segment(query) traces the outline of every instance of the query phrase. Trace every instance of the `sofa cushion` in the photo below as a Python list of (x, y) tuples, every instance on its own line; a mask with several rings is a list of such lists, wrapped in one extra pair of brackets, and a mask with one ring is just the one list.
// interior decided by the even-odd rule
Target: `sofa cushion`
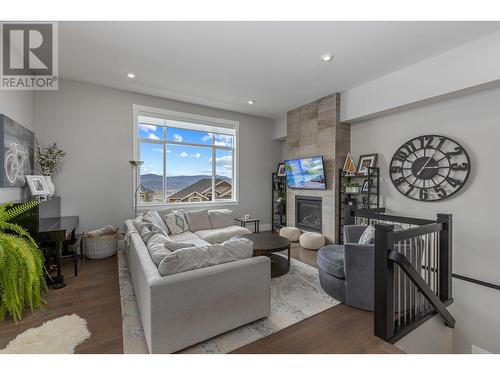
[(317, 256), (317, 260), (318, 266), (321, 270), (331, 275), (342, 279), (345, 277), (344, 270), (344, 246), (340, 245), (329, 245), (323, 247), (319, 249)]
[(220, 244), (210, 245), (199, 247), (192, 247), (180, 249), (169, 254), (162, 260), (158, 268), (160, 274), (164, 276), (215, 265), (243, 259), (250, 258), (253, 252), (253, 243), (246, 239), (233, 239)]
[(227, 227), (207, 230), (203, 230), (195, 232), (196, 235), (202, 239), (212, 244), (225, 242), (233, 237), (252, 233), (249, 229), (239, 226), (233, 225)]
[(227, 209), (220, 209), (218, 210), (209, 210), (208, 212), (211, 224), (211, 228), (217, 229), (234, 225), (234, 211)]
[(368, 225), (362, 234), (358, 242), (360, 244), (374, 244), (375, 238), (375, 227), (371, 225)]
[(189, 227), (189, 231), (195, 232), (201, 230), (210, 229), (212, 228), (211, 223), (207, 209), (199, 209), (201, 210), (186, 211), (185, 214)]
[(177, 210), (173, 211), (165, 216), (165, 220), (168, 228), (171, 234), (179, 234), (190, 230), (186, 219), (182, 210)]
[(147, 248), (154, 263), (158, 266), (163, 259), (167, 255), (172, 252), (165, 245), (166, 237), (160, 234), (154, 234), (147, 243)]
[(152, 210), (147, 212), (143, 215), (143, 221), (152, 224), (152, 226), (160, 228), (167, 236), (169, 233), (169, 231), (165, 223), (156, 210)]

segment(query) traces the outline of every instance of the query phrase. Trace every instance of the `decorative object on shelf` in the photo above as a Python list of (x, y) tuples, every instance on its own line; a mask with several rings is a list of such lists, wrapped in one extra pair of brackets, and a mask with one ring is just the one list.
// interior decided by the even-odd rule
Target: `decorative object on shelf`
[(37, 143), (35, 149), (35, 161), (39, 164), (41, 173), (44, 176), (49, 192), (48, 196), (51, 197), (55, 194), (55, 187), (50, 177), (55, 173), (62, 167), (63, 163), (63, 159), (65, 156), (65, 152), (57, 146), (57, 143), (47, 146)]
[(346, 174), (346, 176), (350, 176), (354, 175), (356, 171), (356, 167), (353, 160), (350, 152), (348, 152), (343, 168), (343, 170)]
[(372, 181), (367, 179), (365, 180), (364, 180), (362, 188), (362, 192), (368, 192), (371, 186)]
[(355, 194), (360, 192), (360, 187), (359, 183), (351, 181), (348, 181), (344, 184), (345, 192), (351, 194)]
[[(339, 175), (337, 188), (339, 205), (337, 225), (337, 243), (343, 243), (343, 227), (345, 219), (345, 207), (361, 209), (359, 208), (378, 208), (380, 203), (380, 169), (376, 167), (368, 167), (367, 175), (361, 174), (349, 175), (344, 170), (339, 169)], [(351, 191), (350, 186), (356, 187)]]
[(138, 173), (139, 173), (138, 169), (144, 162), (145, 161), (137, 160), (130, 160), (129, 163), (133, 166), (134, 178), (134, 186), (136, 187), (134, 193), (133, 197), (134, 199), (134, 215), (137, 215), (137, 209), (138, 201), (137, 196), (140, 189), (142, 189), (142, 185), (138, 183)]
[(6, 115), (0, 114), (0, 164), (2, 167), (0, 174), (0, 187), (24, 187), (26, 184), (26, 175), (33, 175), (34, 157), (34, 133), (13, 120)]
[(36, 243), (25, 228), (17, 224), (12, 223), (12, 220), (31, 210), (39, 204), (36, 200), (21, 204), (5, 203), (0, 205), (0, 259), (4, 260), (0, 262), (0, 288), (2, 292), (0, 298), (0, 321), (2, 321), (7, 313), (16, 321), (21, 320), (24, 309), (28, 307), (32, 310), (39, 308), (43, 301), (42, 295), (46, 289), (46, 285), (43, 264), (43, 256)]
[(287, 206), (286, 197), (286, 189), (287, 191), (286, 176), (278, 176), (277, 173), (272, 173), (272, 197), (271, 204), (272, 214), (271, 216), (272, 226), (271, 230), (274, 231), (286, 226), (286, 204)]
[(468, 178), (470, 170), (470, 160), (467, 152), (459, 143), (447, 137), (439, 135), (424, 135), (412, 139), (404, 143), (395, 153), (390, 164), (390, 179), (398, 191), (409, 198), (422, 201), (436, 201), (444, 199), (454, 194), (464, 185)]
[(286, 175), (286, 170), (285, 163), (279, 163), (277, 171), (277, 176), (280, 177), (285, 177)]
[(377, 154), (368, 154), (366, 155), (362, 155), (359, 157), (357, 173), (361, 175), (368, 175), (368, 168), (372, 168), (376, 166), (377, 156)]
[(46, 181), (45, 176), (39, 175), (27, 175), (25, 177), (29, 187), (32, 195), (35, 197), (41, 198), (42, 197), (46, 197), (50, 196), (50, 191)]

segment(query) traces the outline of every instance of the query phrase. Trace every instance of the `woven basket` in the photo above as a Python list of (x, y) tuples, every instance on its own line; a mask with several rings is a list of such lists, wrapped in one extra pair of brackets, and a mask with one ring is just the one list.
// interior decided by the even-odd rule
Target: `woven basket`
[(98, 237), (84, 237), (85, 251), (85, 256), (90, 259), (103, 259), (112, 256), (116, 253), (117, 249), (117, 245), (118, 233), (114, 234), (106, 235)]

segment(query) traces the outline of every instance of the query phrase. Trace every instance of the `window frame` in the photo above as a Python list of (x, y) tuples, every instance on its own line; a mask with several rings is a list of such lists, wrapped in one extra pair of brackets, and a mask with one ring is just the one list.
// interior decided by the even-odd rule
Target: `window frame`
[[(166, 186), (164, 183), (164, 202), (160, 203), (149, 202), (145, 203), (137, 202), (138, 210), (145, 210), (151, 208), (213, 207), (239, 205), (239, 122), (237, 121), (194, 114), (163, 109), (133, 104), (133, 156), (132, 160), (139, 160), (139, 153), (141, 139), (139, 136), (139, 116), (146, 116), (164, 119), (170, 121), (188, 122), (191, 126), (182, 129), (198, 130), (221, 134), (217, 129), (223, 128), (230, 129), (234, 134), (232, 147), (220, 146), (215, 146), (215, 141), (210, 145), (197, 144), (186, 142), (177, 142), (172, 140), (168, 141), (164, 139), (160, 141), (149, 139), (147, 143), (162, 145), (164, 147), (163, 158), (163, 175), (166, 176), (166, 154), (165, 149), (168, 144), (187, 146), (201, 147), (211, 149), (213, 161), (216, 158), (216, 149), (227, 150), (231, 150), (233, 158), (232, 184), (233, 196), (231, 200), (215, 200), (216, 195), (212, 193), (212, 200), (204, 202), (190, 202), (166, 203)], [(133, 179), (132, 185), (134, 192), (140, 182), (140, 167), (138, 167), (132, 175)], [(216, 162), (212, 162), (212, 192), (215, 188)], [(213, 129), (207, 129), (207, 127), (213, 127)]]

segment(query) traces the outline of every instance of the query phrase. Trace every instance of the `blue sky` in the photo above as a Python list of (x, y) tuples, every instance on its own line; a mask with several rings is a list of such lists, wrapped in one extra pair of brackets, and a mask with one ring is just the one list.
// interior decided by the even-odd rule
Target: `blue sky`
[[(167, 159), (167, 175), (195, 175), (206, 174), (211, 175), (212, 171), (212, 161), (211, 148), (193, 146), (175, 145), (166, 145)], [(203, 145), (211, 145), (214, 140), (216, 145), (232, 146), (232, 136), (220, 135), (198, 131), (175, 128), (168, 128), (166, 132), (166, 137), (167, 141), (172, 141), (193, 143)], [(140, 158), (145, 162), (141, 168), (141, 174), (151, 174), (163, 175), (163, 158), (164, 146), (161, 144), (147, 143), (141, 143), (140, 148)], [(227, 150), (222, 150), (216, 149), (216, 174), (228, 177), (232, 177), (232, 152)], [(164, 128), (159, 126), (139, 124), (139, 136), (142, 138), (160, 140), (164, 138)]]

